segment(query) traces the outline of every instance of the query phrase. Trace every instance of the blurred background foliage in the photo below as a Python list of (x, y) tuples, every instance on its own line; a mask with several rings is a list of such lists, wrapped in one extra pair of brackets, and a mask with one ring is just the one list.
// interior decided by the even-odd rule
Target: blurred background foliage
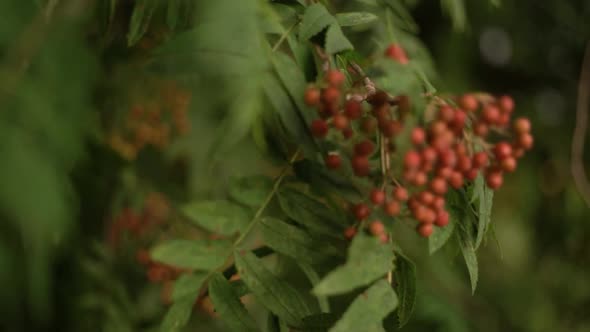
[[(162, 226), (156, 223), (141, 239), (126, 235), (122, 240), (109, 236), (116, 216), (128, 205), (141, 212), (157, 207), (160, 212), (187, 198), (208, 198), (222, 194), (235, 176), (277, 172), (268, 154), (275, 148), (264, 129), (272, 122), (264, 95), (265, 74), (271, 64), (266, 37), (275, 42), (293, 22), (282, 22), (269, 11), (259, 13), (255, 1), (138, 1), (145, 14), (134, 14), (134, 1), (37, 1), (5, 0), (0, 2), (0, 145), (0, 285), (0, 328), (7, 331), (149, 331), (159, 325), (166, 306), (161, 302), (161, 284), (148, 282), (144, 268), (136, 262), (136, 250), (174, 232), (184, 232), (182, 222)], [(493, 213), (495, 241), (491, 239), (480, 251), (480, 283), (475, 295), (471, 296), (467, 274), (457, 252), (451, 247), (429, 258), (426, 243), (414, 236), (400, 236), (409, 255), (416, 261), (418, 277), (418, 303), (412, 320), (402, 331), (590, 331), (590, 265), (590, 209), (579, 195), (570, 172), (570, 149), (574, 125), (578, 78), (585, 46), (590, 40), (590, 2), (579, 0), (513, 1), (432, 1), (409, 0), (392, 2), (408, 6), (395, 17), (396, 37), (419, 62), (439, 92), (487, 91), (514, 95), (519, 113), (532, 119), (537, 146), (496, 196)], [(131, 128), (137, 140), (139, 130), (128, 127), (127, 117), (138, 107), (145, 111), (154, 141), (132, 146), (125, 138)], [(371, 34), (382, 35), (387, 31), (344, 28), (360, 54), (368, 54), (385, 45), (375, 45)], [(220, 328), (203, 303), (187, 331), (216, 331)], [(372, 8), (373, 0), (329, 1), (335, 12)], [(150, 124), (151, 109), (169, 108), (168, 113), (156, 114), (168, 120), (173, 134)], [(304, 50), (293, 55), (303, 67), (310, 60)], [(167, 219), (178, 220), (172, 211)], [(586, 170), (590, 163), (586, 148)]]

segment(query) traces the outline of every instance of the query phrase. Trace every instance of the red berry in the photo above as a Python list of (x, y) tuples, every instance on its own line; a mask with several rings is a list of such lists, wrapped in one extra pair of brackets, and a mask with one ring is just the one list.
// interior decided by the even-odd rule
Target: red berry
[(484, 152), (478, 152), (473, 155), (473, 159), (472, 163), (474, 168), (481, 168), (487, 166), (488, 161), (488, 157), (486, 153)]
[(487, 173), (486, 178), (486, 182), (488, 186), (489, 187), (494, 190), (495, 190), (501, 187), (503, 183), (503, 175), (501, 171), (497, 170), (492, 170)]
[(477, 98), (474, 95), (470, 94), (464, 94), (459, 100), (459, 104), (464, 110), (472, 112), (476, 111), (478, 109), (479, 105)]
[(462, 130), (465, 124), (466, 118), (467, 120), (467, 115), (464, 111), (460, 110), (456, 110), (455, 112), (454, 119), (452, 125), (454, 128)]
[(385, 201), (386, 195), (384, 191), (379, 189), (373, 189), (370, 194), (370, 200), (376, 205), (380, 205), (384, 203)]
[(352, 240), (357, 233), (357, 231), (355, 227), (353, 226), (349, 226), (351, 227), (346, 228), (344, 232), (345, 239)]
[(392, 44), (386, 49), (385, 54), (385, 56), (397, 61), (402, 64), (407, 64), (409, 61), (407, 55), (405, 51), (400, 45), (396, 44)]
[(417, 226), (417, 231), (421, 237), (427, 238), (431, 236), (434, 230), (433, 226), (434, 225), (425, 223)]
[(341, 114), (336, 114), (332, 119), (332, 125), (337, 129), (342, 130), (346, 129), (349, 125), (349, 121), (348, 119), (345, 115)]
[(382, 222), (378, 220), (375, 220), (369, 224), (369, 229), (370, 233), (376, 236), (379, 236), (385, 233), (385, 228)]
[(404, 160), (404, 164), (406, 168), (411, 169), (418, 169), (421, 163), (421, 157), (419, 153), (413, 150), (406, 152), (406, 154)]
[(327, 72), (326, 77), (325, 75), (326, 82), (330, 85), (335, 87), (339, 87), (343, 84), (346, 79), (346, 78), (345, 74), (338, 70), (333, 69)]
[(518, 146), (513, 146), (513, 156), (517, 158), (519, 158), (523, 156), (525, 152), (526, 151), (522, 148)]
[(510, 122), (510, 114), (508, 113), (502, 113), (499, 117), (498, 122), (497, 120), (497, 125), (501, 127), (507, 127)]
[(495, 145), (493, 149), (494, 154), (498, 160), (502, 160), (512, 155), (512, 148), (510, 144), (506, 142), (500, 142)]
[(486, 123), (482, 122), (476, 122), (473, 126), (473, 130), (474, 134), (480, 137), (486, 137), (489, 131), (489, 129)]
[(447, 105), (442, 105), (439, 110), (439, 119), (447, 123), (452, 123), (455, 117), (455, 112), (453, 108), (451, 106)]
[(464, 174), (465, 178), (472, 181), (476, 179), (479, 170), (476, 168), (474, 168), (466, 172), (464, 172)]
[(443, 135), (448, 131), (448, 127), (446, 123), (442, 121), (434, 121), (430, 126), (430, 131), (431, 135), (435, 137), (439, 137)]
[(304, 97), (304, 101), (306, 105), (311, 106), (316, 106), (319, 104), (320, 100), (320, 90), (314, 87), (308, 87), (305, 92)]
[(530, 150), (533, 146), (534, 142), (534, 139), (532, 135), (528, 133), (524, 133), (526, 134), (520, 134), (517, 138), (517, 142), (519, 147), (521, 147), (526, 150)]
[(403, 130), (403, 126), (402, 125), (399, 121), (393, 120), (387, 120), (389, 121), (384, 121), (379, 124), (379, 127), (384, 136), (389, 137), (391, 137), (398, 134)]
[(369, 135), (372, 135), (375, 131), (377, 127), (377, 121), (373, 118), (366, 118), (362, 121), (361, 126), (361, 130), (365, 133)]
[(360, 203), (353, 206), (353, 213), (356, 219), (360, 221), (365, 219), (369, 216), (370, 212), (370, 210), (368, 206), (364, 203)]
[(358, 101), (351, 99), (346, 102), (344, 109), (346, 115), (350, 120), (354, 120), (360, 118), (362, 111), (361, 105)]
[(372, 154), (374, 150), (374, 145), (371, 141), (367, 140), (365, 140), (358, 143), (354, 145), (354, 151), (355, 155), (364, 156), (368, 156)]
[(446, 211), (443, 210), (438, 212), (436, 218), (435, 222), (434, 222), (436, 226), (442, 227), (446, 226), (449, 222), (449, 213)]
[(454, 149), (456, 154), (458, 157), (465, 156), (467, 153), (467, 148), (463, 142), (458, 142), (460, 143), (457, 143)]
[(419, 127), (417, 127), (412, 130), (411, 137), (412, 143), (417, 146), (421, 145), (425, 142), (426, 136), (425, 130)]
[(404, 202), (408, 200), (409, 195), (407, 189), (406, 189), (403, 187), (397, 187), (393, 190), (392, 195), (397, 201)]
[(380, 242), (384, 244), (388, 242), (389, 242), (389, 238), (388, 234), (384, 233), (379, 236), (379, 238)]
[(413, 197), (408, 200), (408, 206), (409, 208), (413, 213), (419, 209), (420, 206), (421, 208), (421, 203), (414, 197)]
[(449, 149), (444, 151), (439, 154), (439, 161), (441, 166), (444, 167), (449, 167), (453, 168), (455, 165), (457, 161), (456, 155), (454, 151)]
[(365, 156), (354, 156), (351, 162), (354, 174), (357, 176), (361, 177), (369, 175), (370, 171), (370, 167), (368, 158)]
[(464, 183), (464, 178), (462, 174), (458, 172), (453, 172), (449, 178), (449, 183), (453, 188), (458, 189), (462, 187)]
[(500, 112), (498, 108), (494, 105), (487, 105), (483, 110), (482, 115), (481, 115), (483, 120), (488, 124), (496, 124), (500, 116)]
[(505, 95), (499, 98), (498, 103), (500, 108), (502, 112), (508, 113), (512, 113), (514, 109), (514, 101), (511, 96)]
[(336, 154), (328, 154), (328, 155), (325, 160), (325, 165), (326, 163), (327, 168), (332, 169), (337, 169), (341, 167), (342, 161), (340, 155)]
[(395, 200), (390, 200), (385, 204), (384, 209), (385, 213), (390, 216), (395, 216), (399, 215), (401, 208), (399, 202)]
[(322, 138), (326, 136), (328, 132), (328, 126), (327, 124), (324, 120), (320, 119), (315, 119), (311, 124), (311, 131), (313, 136), (320, 138)]
[(425, 205), (429, 205), (433, 203), (435, 197), (434, 194), (428, 191), (424, 191), (419, 194), (418, 198), (421, 203)]
[(510, 173), (515, 171), (517, 167), (517, 162), (515, 158), (513, 157), (507, 157), (501, 161), (500, 165), (503, 171), (508, 172)]
[(441, 167), (443, 168), (439, 168), (436, 173), (437, 175), (438, 176), (442, 178), (447, 179), (451, 176), (453, 172), (452, 168), (448, 167)]
[(444, 195), (447, 191), (448, 190), (447, 183), (444, 178), (440, 177), (437, 177), (432, 180), (430, 184), (430, 188), (434, 194), (440, 195)]
[(350, 127), (348, 127), (344, 129), (343, 128), (342, 133), (344, 138), (347, 139), (351, 138), (354, 134), (353, 129)]
[(334, 104), (339, 101), (338, 100), (340, 97), (340, 92), (337, 88), (333, 87), (328, 87), (323, 90), (321, 97), (322, 101), (328, 104)]
[(426, 184), (428, 179), (426, 173), (422, 172), (417, 172), (414, 177), (412, 183), (417, 186), (422, 186)]
[(518, 134), (526, 134), (530, 132), (531, 128), (531, 124), (529, 119), (522, 117), (515, 119), (513, 127), (514, 131)]
[(436, 162), (438, 156), (434, 148), (430, 147), (427, 147), (423, 149), (421, 153), (421, 156), (423, 163), (434, 164), (432, 163)]
[(456, 169), (461, 172), (468, 172), (472, 167), (472, 159), (465, 155), (460, 155), (457, 162)]
[(443, 197), (439, 196), (436, 196), (431, 206), (436, 210), (438, 211), (444, 209), (445, 205), (445, 200)]

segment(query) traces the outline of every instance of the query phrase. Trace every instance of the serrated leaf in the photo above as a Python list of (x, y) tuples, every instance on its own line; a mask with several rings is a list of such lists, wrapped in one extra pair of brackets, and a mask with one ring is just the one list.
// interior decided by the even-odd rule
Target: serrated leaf
[(398, 299), (396, 294), (388, 283), (384, 280), (379, 280), (362, 294), (355, 299), (345, 312), (342, 317), (328, 332), (347, 332), (370, 331), (383, 331), (382, 320), (398, 306)]
[(350, 50), (354, 48), (353, 46), (343, 33), (341, 28), (337, 23), (333, 23), (328, 29), (326, 35), (325, 49), (328, 54), (335, 54), (341, 52), (345, 50)]
[(219, 314), (223, 322), (230, 330), (235, 331), (242, 332), (259, 331), (254, 320), (249, 314), (234, 292), (229, 282), (225, 279), (221, 273), (214, 273), (209, 282), (209, 295), (217, 313)]
[(469, 229), (472, 223), (471, 218), (472, 214), (471, 211), (462, 211), (461, 213), (462, 219), (461, 224), (458, 228), (458, 236), (457, 236), (459, 243), (469, 275), (472, 289), (472, 293), (474, 293), (477, 285), (478, 279), (478, 265), (475, 246), (473, 236), (471, 230)]
[(158, 245), (152, 249), (151, 254), (152, 259), (170, 265), (183, 268), (201, 270), (212, 270), (222, 265), (230, 252), (231, 248), (231, 244), (229, 241), (219, 240), (212, 241), (208, 240), (172, 240)]
[[(320, 277), (314, 268), (310, 264), (298, 261), (297, 263), (306, 276), (310, 282), (312, 286), (317, 285), (320, 281)], [(330, 312), (330, 307), (329, 302), (327, 298), (323, 296), (317, 296), (319, 306), (322, 312), (326, 313)]]
[(235, 262), (240, 276), (259, 302), (290, 325), (297, 326), (301, 325), (302, 318), (311, 314), (311, 311), (302, 295), (290, 284), (274, 275), (263, 265), (262, 261), (251, 252), (243, 253), (235, 252)]
[(339, 253), (337, 249), (324, 242), (315, 239), (312, 235), (297, 227), (286, 223), (278, 219), (272, 218), (265, 218), (261, 220), (260, 225), (265, 244), (276, 251), (296, 260), (309, 263), (325, 262), (330, 257), (338, 256)]
[(128, 46), (132, 46), (140, 40), (147, 31), (153, 14), (158, 4), (158, 0), (136, 0), (135, 4), (129, 25), (129, 30), (127, 36), (127, 40)]
[(160, 327), (160, 332), (171, 332), (180, 331), (188, 322), (190, 318), (192, 312), (195, 299), (188, 297), (174, 303), (167, 312)]
[(306, 8), (299, 30), (299, 36), (301, 40), (306, 40), (312, 37), (317, 34), (321, 31), (335, 22), (335, 19), (322, 4), (316, 3)]
[(247, 225), (249, 219), (247, 211), (240, 206), (224, 200), (219, 200), (215, 201), (202, 201), (187, 204), (181, 207), (181, 211), (190, 221), (211, 232), (223, 235), (233, 235)]
[(483, 177), (480, 172), (478, 176), (482, 177), (482, 185), (479, 190), (479, 195), (478, 223), (477, 236), (475, 242), (475, 249), (478, 249), (482, 242), (488, 230), (491, 220), (491, 214), (492, 210), (493, 200), (494, 191), (487, 186), (483, 180)]
[(413, 33), (418, 33), (418, 26), (413, 17), (404, 4), (399, 0), (385, 0), (385, 2), (390, 8), (392, 13), (395, 17), (393, 24), (398, 27)]
[(462, 31), (465, 29), (467, 21), (464, 0), (441, 0), (441, 6), (446, 13), (450, 16), (453, 24), (453, 28), (458, 31)]
[(394, 280), (396, 280), (397, 285), (396, 289), (399, 299), (399, 306), (397, 311), (399, 322), (399, 326), (401, 327), (409, 321), (413, 311), (416, 299), (416, 277), (415, 264), (404, 255), (398, 252), (396, 255), (395, 266)]
[(333, 236), (338, 233), (344, 228), (345, 220), (339, 220), (338, 214), (319, 201), (294, 189), (288, 188), (283, 188), (278, 195), (281, 208), (285, 213), (289, 217), (310, 230)]
[(242, 204), (252, 207), (257, 207), (261, 206), (272, 189), (272, 180), (268, 177), (260, 175), (253, 176), (237, 178), (232, 179), (229, 189), (229, 193), (232, 199)]
[(450, 216), (448, 225), (444, 227), (435, 227), (432, 235), (428, 238), (429, 246), (429, 254), (431, 255), (443, 247), (448, 241), (451, 237), (455, 229), (455, 225), (457, 222), (459, 217), (454, 211), (453, 213), (453, 208), (449, 208), (449, 214)]
[(305, 105), (303, 97), (307, 85), (304, 74), (294, 61), (294, 60), (287, 55), (280, 52), (275, 52), (272, 57), (272, 61), (275, 71), (283, 84), (292, 100), (295, 104), (302, 117), (306, 123), (310, 123), (315, 118), (315, 114), (313, 112), (309, 112), (309, 107)]
[(198, 296), (201, 287), (206, 277), (206, 273), (196, 273), (192, 274), (182, 274), (174, 283), (172, 295), (172, 301), (174, 302), (180, 300), (184, 298), (191, 298), (196, 299)]
[(335, 295), (347, 293), (357, 288), (364, 286), (381, 277), (393, 268), (393, 262), (394, 256), (392, 248), (390, 244), (384, 244), (374, 237), (359, 233), (353, 240), (348, 252), (348, 258), (345, 264), (335, 269), (323, 278), (321, 282), (313, 288), (313, 293), (317, 295)]
[(352, 26), (366, 24), (376, 21), (378, 18), (377, 16), (371, 13), (365, 12), (352, 12), (348, 13), (340, 13), (335, 15), (338, 23), (341, 27)]

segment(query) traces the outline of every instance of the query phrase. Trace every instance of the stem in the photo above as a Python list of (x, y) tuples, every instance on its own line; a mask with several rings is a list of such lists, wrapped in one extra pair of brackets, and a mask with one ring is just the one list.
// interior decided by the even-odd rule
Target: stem
[(590, 96), (588, 92), (590, 87), (590, 41), (586, 49), (580, 75), (578, 87), (578, 95), (576, 115), (576, 122), (572, 144), (572, 152), (571, 170), (575, 185), (588, 206), (590, 206), (590, 183), (586, 174), (583, 160), (584, 144), (588, 123), (588, 110), (590, 102)]
[(278, 41), (274, 44), (272, 48), (272, 52), (275, 52), (280, 46), (299, 22), (295, 22), (291, 27), (282, 34)]

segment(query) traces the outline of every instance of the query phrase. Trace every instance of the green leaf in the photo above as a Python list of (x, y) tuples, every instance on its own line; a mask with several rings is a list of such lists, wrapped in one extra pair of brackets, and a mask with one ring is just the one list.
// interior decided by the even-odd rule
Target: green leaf
[(264, 241), (268, 246), (278, 252), (302, 262), (311, 263), (318, 263), (325, 262), (328, 257), (340, 256), (338, 250), (327, 243), (321, 241), (310, 234), (295, 226), (286, 223), (278, 219), (272, 218), (265, 218), (261, 220), (260, 224)]
[(263, 204), (272, 189), (272, 180), (266, 176), (258, 175), (253, 176), (237, 178), (234, 178), (230, 184), (229, 191), (231, 198), (240, 203), (252, 207), (258, 207)]
[(280, 205), (285, 214), (297, 222), (311, 230), (333, 236), (341, 231), (346, 223), (345, 220), (340, 219), (339, 214), (329, 208), (319, 201), (294, 189), (288, 188), (283, 188), (278, 195)]
[(251, 252), (243, 254), (235, 251), (235, 262), (239, 273), (245, 283), (259, 302), (290, 325), (295, 326), (299, 326), (303, 317), (310, 315), (311, 311), (302, 295), (294, 288), (290, 284), (274, 275), (263, 265), (262, 261)]
[(179, 16), (181, 15), (181, 1), (183, 0), (168, 0), (167, 10), (166, 17), (166, 23), (171, 30), (175, 29), (177, 25)]
[(248, 221), (248, 214), (244, 208), (230, 202), (222, 200), (215, 201), (203, 201), (190, 203), (180, 208), (182, 212), (190, 221), (211, 232), (223, 235), (233, 235), (247, 225)]
[(464, 0), (441, 0), (441, 6), (445, 12), (447, 12), (451, 18), (453, 24), (453, 28), (458, 31), (462, 31), (465, 29), (467, 22), (465, 6)]
[(333, 192), (337, 192), (342, 196), (352, 201), (360, 199), (362, 196), (361, 192), (352, 184), (348, 178), (341, 174), (331, 172), (318, 163), (307, 159), (295, 162), (294, 165), (294, 170), (297, 178), (304, 181), (313, 187), (314, 189), (327, 194)]
[(477, 285), (478, 277), (478, 265), (476, 253), (476, 249), (474, 243), (473, 235), (470, 229), (472, 221), (471, 222), (472, 215), (471, 211), (467, 211), (463, 210), (461, 214), (462, 218), (462, 222), (459, 227), (458, 236), (457, 236), (459, 243), (468, 271), (471, 283), (472, 293), (474, 293)]
[(174, 283), (172, 297), (173, 302), (178, 301), (185, 298), (192, 298), (193, 300), (197, 298), (201, 287), (206, 277), (206, 273), (196, 273), (194, 274), (182, 274)]
[(411, 260), (401, 253), (397, 252), (395, 263), (395, 268), (394, 279), (397, 284), (396, 288), (400, 303), (397, 311), (400, 327), (406, 324), (409, 320), (413, 311), (416, 299), (416, 276), (415, 265)]
[(340, 317), (340, 315), (333, 313), (322, 313), (308, 316), (303, 319), (305, 331), (308, 332), (325, 332), (337, 322)]
[[(297, 263), (306, 276), (310, 282), (312, 286), (317, 285), (320, 281), (320, 277), (314, 268), (310, 264), (298, 261)], [(323, 296), (317, 296), (319, 306), (322, 312), (326, 313), (330, 312), (330, 307), (329, 302), (327, 298)]]
[(347, 332), (370, 331), (384, 331), (382, 324), (383, 319), (398, 306), (398, 299), (396, 294), (388, 283), (384, 280), (379, 280), (367, 290), (356, 298), (344, 313), (342, 317), (328, 332)]
[(350, 13), (340, 13), (335, 15), (338, 23), (341, 27), (358, 25), (367, 24), (373, 22), (379, 18), (375, 15), (367, 12), (352, 12)]
[(299, 36), (301, 40), (306, 40), (312, 37), (317, 34), (324, 29), (334, 23), (335, 23), (335, 19), (322, 4), (316, 3), (306, 8), (300, 27), (299, 32)]
[(448, 241), (451, 237), (455, 229), (455, 225), (458, 221), (459, 216), (453, 210), (453, 208), (450, 208), (449, 211), (450, 216), (449, 220), (449, 224), (444, 227), (435, 227), (433, 234), (428, 238), (429, 246), (429, 254), (431, 255), (443, 247)]
[(280, 52), (273, 53), (272, 62), (275, 70), (286, 89), (291, 99), (296, 105), (301, 117), (305, 120), (306, 123), (310, 123), (314, 120), (316, 115), (306, 106), (302, 97), (304, 94), (307, 84), (305, 77), (301, 69), (297, 65), (292, 58), (285, 54)]
[(478, 222), (477, 236), (475, 242), (475, 249), (478, 249), (482, 242), (484, 237), (488, 230), (490, 225), (494, 191), (487, 186), (483, 180), (481, 173), (477, 176), (482, 178), (481, 183), (483, 184), (477, 188), (478, 190), (479, 203), (478, 216), (479, 221)]
[(392, 23), (399, 28), (406, 30), (413, 33), (418, 33), (418, 26), (413, 17), (404, 4), (399, 0), (384, 0), (385, 2), (391, 10), (391, 13), (395, 16)]
[(381, 277), (393, 268), (393, 263), (394, 255), (391, 245), (382, 243), (374, 237), (360, 233), (353, 240), (348, 252), (348, 258), (346, 263), (330, 272), (319, 284), (314, 287), (313, 293), (317, 295), (334, 295), (343, 294), (365, 285)]
[(258, 329), (254, 320), (249, 314), (234, 292), (229, 282), (225, 279), (221, 273), (214, 273), (209, 282), (209, 294), (216, 311), (220, 316), (223, 322), (230, 330), (235, 331), (244, 332), (257, 331)]
[(333, 54), (341, 52), (345, 50), (350, 50), (354, 48), (353, 46), (343, 33), (340, 27), (336, 22), (329, 27), (327, 32), (326, 37), (325, 49), (328, 54)]
[(180, 331), (188, 322), (190, 318), (195, 300), (196, 299), (187, 297), (183, 299), (174, 303), (167, 312), (162, 323), (160, 327), (160, 332), (171, 332)]
[(158, 0), (136, 0), (135, 4), (129, 25), (129, 29), (127, 37), (128, 46), (132, 46), (140, 40), (147, 31), (153, 14), (155, 10), (158, 5)]
[(213, 241), (207, 240), (173, 240), (157, 245), (151, 252), (151, 257), (155, 260), (170, 265), (183, 268), (202, 270), (212, 270), (222, 265), (227, 257), (231, 248), (231, 244), (229, 241), (217, 240)]

